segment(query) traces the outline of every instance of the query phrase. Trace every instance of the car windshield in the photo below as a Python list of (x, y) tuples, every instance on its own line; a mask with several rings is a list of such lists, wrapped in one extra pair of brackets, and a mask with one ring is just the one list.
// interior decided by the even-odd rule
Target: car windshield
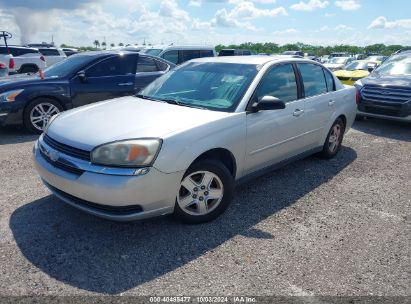
[(332, 58), (328, 61), (328, 63), (333, 64), (345, 64), (347, 60), (346, 58), (336, 57)]
[(77, 70), (84, 66), (87, 63), (93, 59), (93, 57), (91, 56), (79, 55), (73, 55), (64, 60), (59, 62), (44, 70), (44, 73), (45, 77), (64, 77)]
[(383, 64), (378, 68), (375, 71), (376, 74), (383, 75), (411, 75), (411, 57), (403, 56), (397, 56), (396, 58), (392, 58), (388, 61)]
[[(352, 62), (351, 64), (347, 65), (348, 66), (344, 69), (349, 71), (360, 70), (368, 70), (370, 63), (366, 62)], [(372, 64), (371, 65), (372, 67)]]
[(140, 92), (139, 96), (144, 98), (151, 99), (160, 100), (185, 106), (198, 107), (216, 111), (233, 112), (256, 75), (258, 71), (256, 65), (250, 64), (217, 63), (203, 62), (189, 62), (167, 73), (153, 82)]
[(153, 55), (154, 56), (158, 56), (162, 51), (162, 49), (146, 49), (144, 52), (147, 54)]

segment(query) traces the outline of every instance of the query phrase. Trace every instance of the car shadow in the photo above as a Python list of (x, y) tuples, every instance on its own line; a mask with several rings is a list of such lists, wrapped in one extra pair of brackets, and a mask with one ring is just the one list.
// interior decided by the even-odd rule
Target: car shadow
[(36, 140), (36, 139), (40, 136), (29, 133), (28, 131), (21, 127), (0, 127), (0, 145), (13, 144), (23, 143)]
[(374, 118), (368, 118), (360, 122), (357, 120), (352, 127), (354, 129), (361, 132), (391, 139), (404, 141), (411, 142), (411, 123), (386, 120)]
[(17, 244), (24, 256), (39, 269), (59, 281), (84, 290), (106, 294), (117, 294), (128, 290), (166, 274), (196, 259), (237, 235), (268, 240), (274, 236), (253, 226), (279, 211), (293, 204), (300, 198), (334, 177), (357, 158), (356, 151), (344, 146), (337, 158), (326, 161), (313, 156), (284, 167), (236, 188), (233, 203), (226, 213), (213, 222), (199, 225), (187, 225), (179, 223), (170, 216), (137, 222), (125, 223), (110, 222), (86, 214), (66, 205), (51, 195), (24, 205), (12, 214), (9, 224)]

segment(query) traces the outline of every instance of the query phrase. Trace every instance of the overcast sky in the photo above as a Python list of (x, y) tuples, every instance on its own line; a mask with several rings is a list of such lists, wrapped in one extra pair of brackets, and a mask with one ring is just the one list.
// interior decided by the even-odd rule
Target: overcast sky
[(173, 42), (179, 44), (226, 44), (246, 42), (273, 42), (281, 44), (296, 42), (325, 45), (332, 45), (345, 43), (363, 46), (368, 44), (379, 43), (411, 45), (411, 2), (407, 0), (241, 0), (117, 0), (0, 0), (0, 30), (6, 30), (13, 33), (14, 37), (11, 43), (51, 41), (52, 34), (57, 45), (63, 43), (79, 46), (91, 46), (95, 38), (101, 42), (105, 39), (107, 43), (143, 43), (144, 39), (149, 43), (157, 44)]

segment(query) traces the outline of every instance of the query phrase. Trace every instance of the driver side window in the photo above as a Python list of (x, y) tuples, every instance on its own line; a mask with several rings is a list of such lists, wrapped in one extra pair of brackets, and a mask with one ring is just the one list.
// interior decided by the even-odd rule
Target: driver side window
[(285, 64), (273, 67), (263, 78), (257, 90), (257, 100), (259, 100), (266, 95), (276, 97), (280, 99), (285, 102), (293, 101), (298, 99), (298, 93), (296, 80), (294, 70), (291, 64)]

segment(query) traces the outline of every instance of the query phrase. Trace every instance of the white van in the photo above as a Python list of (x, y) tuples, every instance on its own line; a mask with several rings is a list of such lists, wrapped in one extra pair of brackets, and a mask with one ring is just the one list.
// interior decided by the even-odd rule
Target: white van
[(173, 46), (160, 45), (158, 46), (151, 46), (142, 50), (141, 52), (152, 55), (160, 57), (166, 60), (176, 64), (180, 64), (186, 61), (197, 58), (208, 57), (216, 57), (216, 52), (214, 46)]

